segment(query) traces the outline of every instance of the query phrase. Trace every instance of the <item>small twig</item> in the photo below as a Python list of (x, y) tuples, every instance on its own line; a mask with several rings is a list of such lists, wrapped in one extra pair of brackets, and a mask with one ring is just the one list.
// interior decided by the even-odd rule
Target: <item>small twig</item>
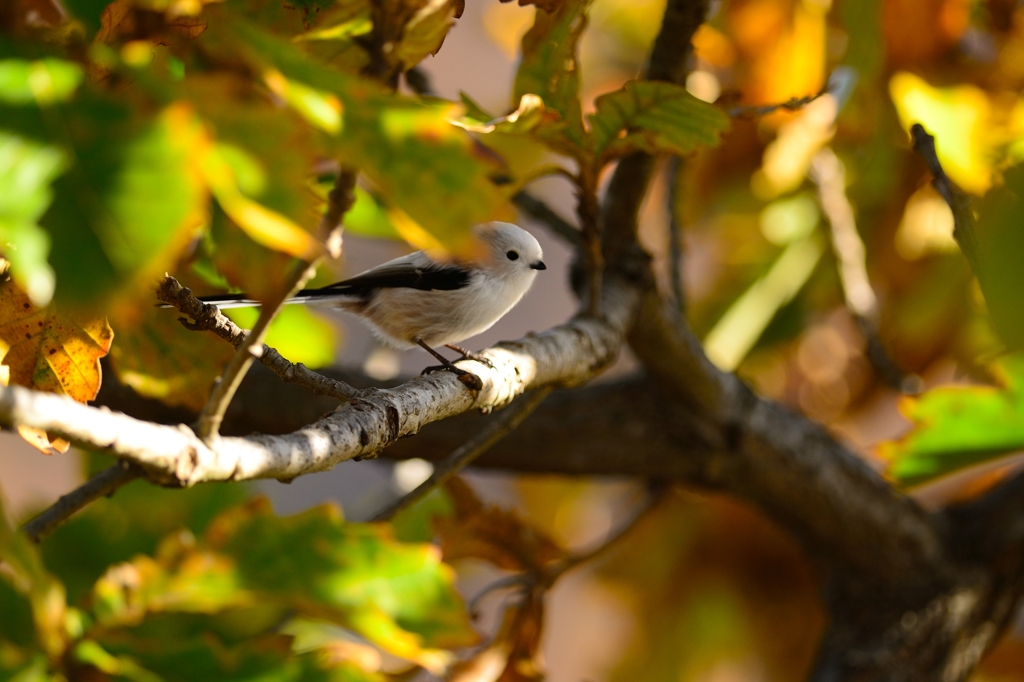
[(142, 476), (142, 469), (124, 460), (120, 461), (104, 470), (71, 492), (62, 496), (52, 505), (23, 526), (23, 530), (32, 541), (38, 543), (65, 522), (74, 514), (101, 497), (109, 496), (125, 485)]
[(816, 94), (799, 98), (794, 97), (786, 101), (767, 105), (748, 105), (738, 106), (728, 110), (727, 113), (731, 118), (754, 118), (766, 115), (782, 109), (782, 110), (793, 111), (800, 109), (821, 97), (828, 92), (827, 86)]
[(541, 200), (524, 190), (515, 195), (512, 200), (516, 207), (532, 218), (546, 225), (551, 231), (574, 247), (579, 247), (582, 243), (580, 231)]
[[(236, 347), (236, 353), (213, 388), (210, 396), (198, 418), (195, 427), (197, 435), (207, 442), (217, 438), (224, 415), (242, 380), (255, 359), (261, 356), (263, 349), (263, 341), (271, 323), (287, 299), (295, 294), (314, 275), (317, 258), (310, 262), (300, 262), (295, 265), (276, 296), (263, 303), (256, 323), (243, 342)], [(330, 255), (340, 254), (341, 238), (341, 218), (354, 202), (354, 189), (356, 174), (354, 170), (343, 168), (337, 178), (335, 187), (328, 196), (328, 206), (320, 224), (318, 236)]]
[(561, 561), (553, 568), (545, 572), (544, 581), (549, 586), (567, 572), (582, 564), (590, 561), (603, 554), (623, 540), (639, 523), (643, 519), (656, 508), (665, 497), (670, 487), (665, 481), (653, 481), (650, 485), (650, 493), (645, 503), (630, 519), (611, 534), (609, 538), (595, 548), (582, 553), (573, 555)]
[(493, 419), (491, 423), (436, 465), (430, 477), (416, 488), (376, 514), (370, 521), (385, 521), (420, 500), (433, 490), (443, 484), (462, 469), (483, 454), (522, 423), (539, 405), (551, 391), (552, 387), (544, 387), (524, 396), (514, 403), (504, 412)]
[(682, 226), (678, 219), (676, 208), (678, 204), (678, 177), (682, 162), (678, 156), (670, 158), (667, 176), (668, 187), (667, 200), (669, 240), (669, 261), (670, 283), (674, 299), (676, 304), (675, 311), (681, 318), (685, 317), (686, 305), (682, 275), (683, 246), (682, 241)]
[[(245, 342), (248, 332), (238, 326), (221, 312), (216, 306), (204, 303), (194, 296), (189, 288), (184, 287), (172, 277), (166, 275), (156, 291), (158, 299), (175, 308), (193, 321), (183, 317), (178, 320), (187, 328), (194, 331), (211, 331), (237, 348)], [(315, 394), (329, 396), (346, 402), (360, 394), (359, 389), (311, 370), (300, 363), (296, 364), (289, 361), (273, 348), (263, 343), (259, 361), (287, 383), (293, 383), (310, 389)]]
[(602, 233), (597, 194), (597, 180), (593, 172), (581, 167), (580, 176), (576, 178), (577, 192), (577, 213), (580, 219), (582, 243), (588, 276), (588, 284), (587, 315), (596, 318), (601, 318), (601, 293), (605, 263), (602, 242)]
[(927, 132), (920, 123), (914, 123), (910, 131), (913, 142), (913, 148), (926, 162), (933, 176), (933, 185), (950, 207), (954, 220), (953, 236), (964, 254), (976, 277), (982, 280), (982, 273), (979, 267), (979, 249), (976, 235), (974, 218), (969, 199), (955, 188), (942, 167), (937, 155), (935, 138)]
[(846, 175), (843, 163), (829, 146), (824, 146), (812, 160), (810, 176), (818, 188), (819, 202), (830, 228), (832, 249), (837, 259), (840, 281), (847, 307), (856, 320), (866, 340), (866, 355), (885, 383), (896, 390), (912, 393), (920, 381), (904, 373), (887, 352), (878, 333), (878, 301), (867, 274), (866, 263), (866, 250), (857, 230), (853, 208), (846, 194)]

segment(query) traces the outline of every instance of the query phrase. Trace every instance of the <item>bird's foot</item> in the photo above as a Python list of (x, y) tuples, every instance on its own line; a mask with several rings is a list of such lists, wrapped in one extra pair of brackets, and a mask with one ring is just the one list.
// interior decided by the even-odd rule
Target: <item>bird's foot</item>
[(494, 364), (486, 357), (475, 352), (454, 344), (446, 344), (446, 347), (461, 354), (464, 359), (470, 359), (481, 363), (491, 369), (495, 369)]
[(477, 375), (457, 367), (449, 361), (445, 361), (445, 364), (426, 367), (420, 375), (426, 375), (441, 371), (448, 371), (456, 375), (457, 379), (468, 388), (479, 391), (483, 389), (483, 382)]

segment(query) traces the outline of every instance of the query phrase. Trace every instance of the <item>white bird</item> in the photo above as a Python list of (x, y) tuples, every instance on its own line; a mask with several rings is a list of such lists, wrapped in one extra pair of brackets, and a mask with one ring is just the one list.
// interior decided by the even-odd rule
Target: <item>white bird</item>
[[(455, 343), (488, 329), (518, 303), (531, 286), (538, 271), (546, 269), (540, 245), (530, 233), (512, 223), (490, 222), (473, 228), (475, 258), (437, 258), (424, 251), (418, 251), (383, 263), (351, 278), (317, 289), (303, 290), (286, 302), (336, 307), (358, 316), (382, 341), (396, 348), (408, 348), (419, 345), (440, 361), (444, 367), (461, 376), (469, 373), (455, 367), (432, 347), (444, 345), (468, 358), (487, 361)], [(204, 297), (200, 300), (226, 308), (260, 305), (241, 293)]]

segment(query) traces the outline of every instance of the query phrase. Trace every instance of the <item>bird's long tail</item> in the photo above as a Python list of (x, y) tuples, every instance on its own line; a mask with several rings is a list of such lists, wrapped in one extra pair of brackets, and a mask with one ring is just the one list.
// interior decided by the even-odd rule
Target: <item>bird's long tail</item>
[[(296, 295), (285, 301), (286, 304), (323, 305), (337, 305), (338, 303), (355, 301), (359, 298), (351, 293), (344, 293), (335, 288), (326, 287), (321, 289), (307, 289), (299, 291)], [(235, 294), (222, 294), (198, 297), (203, 302), (215, 305), (221, 309), (227, 309), (249, 307), (261, 307), (261, 301), (253, 299), (243, 292)], [(157, 307), (165, 308), (172, 307), (167, 304), (161, 304)]]

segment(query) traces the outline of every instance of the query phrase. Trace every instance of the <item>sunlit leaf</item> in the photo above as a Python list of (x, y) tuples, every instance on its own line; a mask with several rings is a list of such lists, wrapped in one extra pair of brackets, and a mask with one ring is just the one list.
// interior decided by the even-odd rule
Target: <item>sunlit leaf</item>
[(501, 132), (506, 133), (526, 133), (537, 127), (542, 121), (544, 117), (544, 104), (539, 96), (531, 94), (523, 94), (516, 110), (505, 116), (492, 119), (463, 94), (463, 100), (464, 104), (468, 103), (466, 115), (453, 123), (459, 127), (472, 132), (485, 133)]
[(444, 103), (425, 103), (395, 95), (370, 82), (337, 72), (258, 28), (238, 22), (234, 25), (235, 36), (218, 34), (211, 29), (219, 49), (238, 49), (262, 70), (274, 67), (284, 78), (339, 97), (344, 113), (342, 132), (338, 137), (329, 136), (326, 143), (365, 173), (389, 204), (402, 210), (449, 249), (459, 250), (468, 243), (470, 227), (494, 219), (510, 219), (513, 214), (502, 193), (488, 180), (488, 166), (473, 155), (471, 142), (465, 134), (450, 124), (455, 105)]
[(51, 262), (57, 272), (57, 299), (75, 305), (96, 305), (101, 298), (136, 296), (151, 280), (167, 269), (201, 224), (206, 202), (204, 182), (195, 161), (196, 151), (206, 144), (206, 134), (187, 104), (172, 105), (151, 120), (132, 117), (123, 107), (106, 102), (90, 101), (72, 106), (67, 113), (68, 128), (60, 137), (70, 142), (75, 164), (54, 183), (54, 202), (41, 221), (53, 239)]
[(720, 136), (729, 126), (729, 118), (717, 108), (697, 99), (682, 87), (668, 83), (640, 81), (630, 81), (621, 90), (597, 97), (595, 113), (588, 117), (591, 130), (588, 141), (596, 157), (603, 158), (620, 157), (633, 152), (686, 154), (701, 146), (714, 146), (718, 144)]
[[(11, 383), (43, 391), (67, 395), (80, 402), (92, 401), (99, 389), (101, 380), (100, 359), (106, 355), (113, 339), (113, 332), (104, 318), (94, 319), (75, 317), (51, 308), (37, 309), (14, 281), (8, 281), (0, 284), (0, 346), (5, 352), (1, 354)], [(18, 432), (31, 444), (47, 454), (67, 451), (69, 444), (62, 439), (49, 437), (38, 429), (21, 425)]]
[(271, 249), (283, 252), (307, 260), (314, 260), (324, 249), (312, 235), (284, 216), (246, 197), (239, 188), (239, 182), (227, 158), (222, 157), (218, 148), (210, 148), (202, 161), (203, 174), (220, 206), (229, 217), (255, 241)]
[(115, 656), (104, 650), (100, 644), (92, 640), (87, 640), (77, 643), (74, 649), (74, 657), (79, 662), (91, 666), (104, 673), (136, 682), (162, 682), (163, 678), (141, 667), (130, 658), (122, 656)]
[(587, 23), (586, 13), (591, 0), (566, 0), (554, 12), (536, 11), (534, 25), (524, 37), (522, 48), (523, 56), (515, 79), (514, 94), (516, 101), (520, 101), (523, 95), (531, 94), (538, 95), (546, 106), (560, 115), (565, 137), (576, 145), (582, 145), (584, 130), (580, 101), (579, 70), (577, 48), (580, 37)]
[(114, 334), (104, 318), (80, 320), (52, 309), (36, 309), (15, 283), (7, 282), (0, 286), (0, 342), (9, 349), (3, 361), (11, 369), (10, 378), (12, 383), (45, 391), (65, 394), (80, 402), (86, 402), (94, 398), (99, 389), (101, 378), (99, 360), (108, 353)]
[(463, 646), (475, 641), (460, 600), (451, 587), (452, 573), (440, 560), (437, 550), (428, 545), (403, 545), (394, 541), (385, 527), (344, 523), (336, 511), (323, 506), (289, 518), (274, 517), (264, 505), (245, 508), (221, 518), (208, 532), (208, 547), (236, 559), (245, 586), (258, 594), (274, 594), (314, 606), (314, 612), (352, 629), (387, 650), (436, 670), (446, 660), (444, 653), (427, 647)]
[(355, 189), (355, 201), (352, 207), (345, 216), (344, 221), (346, 233), (369, 237), (392, 239), (401, 239), (401, 236), (388, 217), (387, 211), (380, 205), (372, 195), (357, 185)]
[(918, 398), (904, 398), (900, 410), (914, 425), (914, 429), (902, 439), (882, 446), (881, 453), (891, 461), (888, 473), (904, 485), (914, 485), (970, 465), (992, 459), (1024, 447), (1024, 356), (1018, 354), (1005, 357), (997, 366), (1002, 383), (1001, 387), (954, 386), (937, 388)]
[(0, 59), (0, 102), (18, 105), (33, 102), (43, 106), (56, 102), (66, 101), (73, 95), (84, 75), (82, 68), (73, 62), (51, 58), (34, 61), (15, 59)]
[(946, 88), (935, 88), (919, 77), (906, 72), (899, 72), (890, 79), (889, 89), (904, 129), (909, 130), (914, 123), (921, 123), (936, 139), (936, 149), (939, 159), (950, 178), (966, 191), (982, 195), (991, 185), (993, 178), (993, 166), (996, 161), (990, 102), (984, 91), (972, 84)]
[(401, 40), (395, 47), (394, 59), (402, 64), (405, 69), (411, 68), (424, 59), (427, 55), (434, 54), (440, 49), (449, 30), (453, 24), (461, 3), (454, 0), (428, 0), (413, 16), (405, 26)]
[(229, 608), (250, 605), (254, 598), (241, 584), (234, 562), (229, 558), (197, 548), (191, 534), (185, 531), (168, 537), (161, 544), (154, 558), (139, 556), (128, 562), (112, 566), (95, 584), (92, 597), (93, 611), (99, 622), (108, 627), (139, 624), (148, 614), (162, 612), (216, 613)]
[(51, 182), (69, 166), (66, 154), (58, 146), (38, 144), (0, 131), (0, 243), (5, 245), (4, 254), (13, 266), (12, 276), (26, 292), (34, 305), (44, 306), (50, 302), (55, 287), (55, 275), (47, 260), (50, 247), (49, 236), (38, 226), (38, 221), (52, 200)]

